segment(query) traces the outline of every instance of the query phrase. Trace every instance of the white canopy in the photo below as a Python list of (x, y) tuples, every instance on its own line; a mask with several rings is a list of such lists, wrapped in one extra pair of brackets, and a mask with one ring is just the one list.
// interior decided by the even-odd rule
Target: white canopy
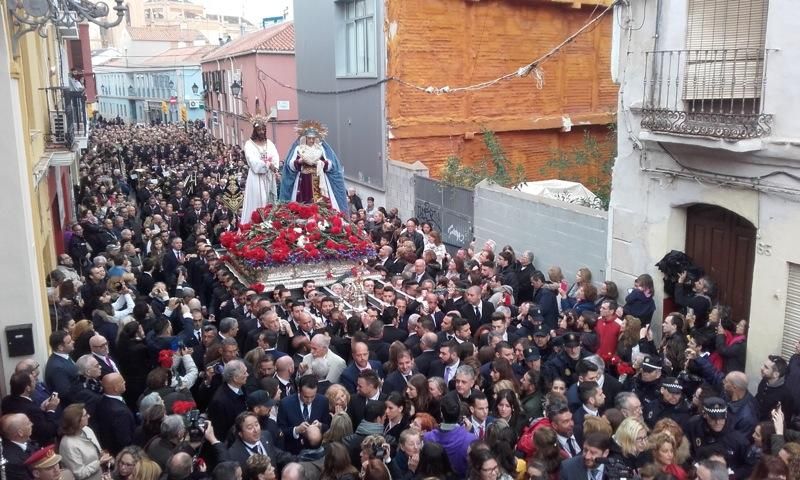
[(518, 187), (520, 192), (551, 198), (569, 203), (582, 205), (599, 209), (600, 201), (594, 193), (580, 183), (554, 179), (522, 183)]

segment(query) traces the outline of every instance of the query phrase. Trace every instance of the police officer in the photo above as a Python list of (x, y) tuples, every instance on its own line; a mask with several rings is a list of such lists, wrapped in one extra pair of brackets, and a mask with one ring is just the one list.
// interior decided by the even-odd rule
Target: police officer
[(535, 326), (529, 336), (529, 338), (534, 346), (538, 349), (541, 359), (542, 364), (546, 364), (549, 359), (554, 356), (554, 351), (551, 342), (550, 333), (544, 325), (540, 324)]
[(590, 354), (582, 349), (579, 334), (571, 332), (563, 335), (564, 350), (553, 357), (543, 366), (543, 374), (546, 380), (549, 382), (556, 378), (562, 378), (566, 383), (568, 388), (578, 380), (577, 369), (578, 362), (583, 358)]
[(658, 356), (652, 355), (645, 355), (641, 365), (640, 372), (633, 379), (633, 383), (631, 391), (638, 396), (642, 404), (644, 419), (652, 418), (657, 404), (661, 400), (662, 366), (661, 360)]
[(721, 397), (710, 397), (704, 400), (702, 412), (698, 415), (693, 416), (688, 422), (685, 431), (687, 438), (690, 442), (692, 458), (703, 456), (704, 452), (715, 449), (724, 450), (728, 466), (734, 470), (735, 478), (748, 478), (748, 472), (749, 468), (745, 462), (749, 446), (748, 440), (740, 433), (734, 430), (727, 420), (728, 405)]
[(690, 406), (683, 395), (683, 386), (675, 377), (665, 377), (661, 383), (660, 393), (661, 397), (660, 401), (655, 403), (654, 408), (649, 412), (650, 416), (645, 416), (645, 421), (651, 429), (657, 421), (663, 418), (670, 418), (679, 424), (682, 428), (686, 428), (688, 421), (691, 417), (691, 411)]

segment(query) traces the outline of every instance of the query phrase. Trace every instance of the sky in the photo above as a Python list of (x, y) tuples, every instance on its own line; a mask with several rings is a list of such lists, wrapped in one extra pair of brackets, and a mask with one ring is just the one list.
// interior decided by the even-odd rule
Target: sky
[(292, 19), (293, 0), (194, 0), (194, 3), (199, 3), (205, 5), (207, 13), (221, 13), (229, 15), (239, 15), (243, 13), (245, 18), (256, 24), (260, 25), (262, 18), (282, 15), (285, 8), (289, 8), (289, 19)]

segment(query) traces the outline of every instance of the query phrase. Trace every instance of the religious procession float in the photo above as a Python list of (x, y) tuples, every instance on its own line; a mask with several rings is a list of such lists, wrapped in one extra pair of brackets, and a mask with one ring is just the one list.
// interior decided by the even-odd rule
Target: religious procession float
[(263, 206), (252, 213), (250, 223), (241, 225), (239, 231), (224, 233), (219, 241), (227, 251), (226, 260), (251, 283), (262, 283), (267, 289), (281, 283), (287, 288), (299, 288), (305, 280), (314, 280), (321, 285), (327, 285), (348, 274), (360, 263), (375, 255), (375, 250), (366, 233), (355, 225), (348, 223), (342, 213), (323, 203), (306, 204), (295, 202)]
[[(277, 150), (266, 137), (266, 119), (257, 115), (252, 117), (253, 135), (243, 148), (250, 168), (243, 199), (242, 218), (238, 231), (224, 233), (219, 242), (228, 251), (224, 259), (248, 282), (268, 288), (281, 284), (288, 288), (298, 288), (307, 280), (313, 280), (319, 285), (328, 285), (355, 271), (368, 259), (375, 256), (374, 248), (365, 232), (343, 215), (348, 207), (342, 166), (334, 151), (325, 140), (327, 129), (317, 121), (302, 121), (296, 128), (298, 138), (290, 148), (284, 162), (279, 162)], [(280, 178), (280, 190), (276, 187)]]

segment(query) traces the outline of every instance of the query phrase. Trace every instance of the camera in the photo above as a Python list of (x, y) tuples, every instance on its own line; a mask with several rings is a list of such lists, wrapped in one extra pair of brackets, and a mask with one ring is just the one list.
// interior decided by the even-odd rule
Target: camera
[(605, 476), (610, 480), (640, 480), (641, 478), (635, 471), (618, 458), (610, 457), (600, 458), (596, 459), (597, 464), (605, 464)]
[(372, 451), (373, 457), (379, 460), (383, 460), (386, 454), (386, 452), (383, 446), (384, 445), (373, 444), (372, 447)]
[(190, 442), (194, 443), (202, 441), (206, 427), (206, 421), (204, 417), (202, 417), (197, 409), (191, 409), (184, 417), (184, 421), (189, 437)]

